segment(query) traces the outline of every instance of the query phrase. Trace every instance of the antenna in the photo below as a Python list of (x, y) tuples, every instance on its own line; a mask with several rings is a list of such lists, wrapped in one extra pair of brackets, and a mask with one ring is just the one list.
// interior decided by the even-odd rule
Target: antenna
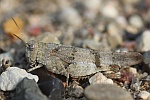
[(10, 18), (13, 20), (19, 31), (22, 35), (23, 37), (23, 39), (18, 36), (16, 34), (12, 34), (21, 40), (26, 44), (27, 43), (24, 39), (25, 39), (24, 35), (21, 30), (17, 23), (13, 17)]

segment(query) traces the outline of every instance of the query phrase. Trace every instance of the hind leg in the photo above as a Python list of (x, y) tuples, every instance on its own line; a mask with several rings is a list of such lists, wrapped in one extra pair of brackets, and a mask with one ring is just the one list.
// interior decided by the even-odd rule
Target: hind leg
[(99, 71), (96, 66), (96, 65), (92, 63), (88, 63), (78, 62), (79, 63), (74, 63), (69, 65), (69, 67), (67, 67), (68, 73), (72, 76), (70, 77), (77, 78), (81, 77), (84, 76), (82, 77), (87, 76), (93, 74)]

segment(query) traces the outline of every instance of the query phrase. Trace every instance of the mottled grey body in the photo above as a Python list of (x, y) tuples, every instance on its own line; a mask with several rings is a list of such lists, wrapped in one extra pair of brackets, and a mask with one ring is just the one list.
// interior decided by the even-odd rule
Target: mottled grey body
[[(46, 66), (47, 69), (54, 73), (63, 75), (67, 76), (67, 74), (69, 74), (73, 77), (77, 77), (90, 75), (95, 73), (99, 71), (103, 71), (108, 70), (108, 67), (105, 67), (110, 65), (129, 66), (134, 65), (139, 63), (143, 61), (142, 56), (140, 53), (134, 52), (121, 52), (103, 51), (96, 51), (91, 49), (87, 49), (70, 46), (58, 44), (51, 43), (47, 43), (37, 42), (32, 40), (32, 41), (28, 43), (29, 45), (29, 47), (27, 47), (27, 56), (30, 62), (34, 64), (34, 63), (38, 63)], [(31, 49), (30, 47), (31, 45)]]

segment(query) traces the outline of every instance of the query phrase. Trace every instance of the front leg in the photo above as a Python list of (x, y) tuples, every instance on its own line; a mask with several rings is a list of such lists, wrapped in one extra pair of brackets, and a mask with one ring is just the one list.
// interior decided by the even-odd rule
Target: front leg
[(41, 67), (43, 67), (43, 64), (38, 64), (36, 67), (36, 65), (31, 68), (26, 71), (29, 72), (30, 72)]

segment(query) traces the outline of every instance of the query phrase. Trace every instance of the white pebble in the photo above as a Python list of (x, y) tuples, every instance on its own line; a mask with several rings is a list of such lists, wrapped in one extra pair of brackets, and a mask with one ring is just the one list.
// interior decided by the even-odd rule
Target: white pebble
[(83, 4), (85, 8), (85, 12), (84, 13), (85, 17), (92, 19), (94, 19), (97, 15), (101, 6), (102, 2), (101, 4), (102, 0), (81, 0), (82, 5)]
[(102, 0), (83, 0), (80, 2), (83, 2), (83, 4), (85, 7), (87, 9), (92, 11), (99, 10), (101, 5)]
[(99, 84), (103, 83), (108, 84), (113, 84), (113, 81), (110, 79), (109, 79), (103, 75), (103, 74), (99, 72), (99, 73), (96, 74), (89, 79), (90, 84)]
[(28, 73), (23, 69), (21, 69), (17, 67), (8, 67), (5, 72), (3, 72), (0, 76), (0, 90), (7, 91), (14, 90), (17, 84), (20, 82), (26, 77), (30, 79), (33, 79), (37, 82), (39, 79), (37, 75), (33, 75), (29, 73)]
[(135, 68), (130, 67), (129, 70), (132, 74), (137, 74), (137, 69)]
[(134, 15), (129, 18), (129, 23), (137, 28), (142, 28), (143, 26), (143, 22), (140, 16), (136, 15)]
[(138, 97), (145, 100), (146, 99), (147, 99), (150, 94), (148, 93), (150, 92), (145, 91), (141, 91), (138, 95)]
[(123, 39), (120, 33), (119, 32), (118, 26), (119, 27), (117, 24), (113, 23), (109, 23), (108, 26), (108, 35), (109, 33), (108, 40), (109, 42), (111, 47), (116, 47), (114, 46), (121, 45), (123, 43)]
[(116, 20), (116, 21), (119, 25), (121, 28), (125, 28), (127, 25), (127, 21), (125, 17), (123, 16), (117, 16), (115, 20)]
[(101, 12), (103, 16), (110, 18), (116, 18), (119, 14), (118, 10), (117, 9), (114, 4), (113, 5), (110, 1), (110, 3), (105, 4), (100, 11)]
[(140, 38), (138, 38), (136, 42), (137, 42), (136, 45), (137, 43), (136, 47), (138, 51), (142, 52), (149, 51), (150, 49), (150, 44), (149, 46), (150, 40), (150, 31), (149, 30), (145, 30), (147, 31), (144, 31)]
[(68, 25), (70, 25), (76, 27), (81, 25), (82, 24), (82, 20), (76, 9), (69, 7), (65, 8), (64, 8), (61, 13), (60, 16), (60, 20)]

